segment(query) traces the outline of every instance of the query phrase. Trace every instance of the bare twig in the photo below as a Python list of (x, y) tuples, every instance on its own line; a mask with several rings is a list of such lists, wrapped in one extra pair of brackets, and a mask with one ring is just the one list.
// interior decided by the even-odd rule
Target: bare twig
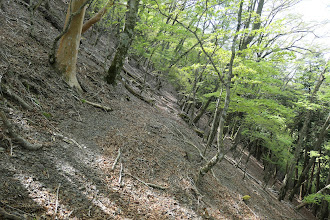
[(118, 162), (119, 158), (120, 160), (121, 154), (121, 147), (120, 149), (119, 147), (117, 156), (112, 166), (111, 170), (114, 170), (115, 167)]
[(53, 219), (55, 219), (58, 207), (58, 201), (59, 191), (61, 184), (59, 183), (56, 194), (55, 210), (54, 212)]
[(121, 166), (119, 175), (119, 179), (118, 182), (120, 186), (122, 183), (123, 169), (123, 165), (121, 162)]
[(0, 205), (3, 206), (5, 206), (11, 209), (12, 210), (14, 210), (20, 214), (18, 215), (30, 216), (31, 218), (35, 217), (33, 216), (32, 215), (21, 210), (13, 207), (7, 204), (0, 201)]

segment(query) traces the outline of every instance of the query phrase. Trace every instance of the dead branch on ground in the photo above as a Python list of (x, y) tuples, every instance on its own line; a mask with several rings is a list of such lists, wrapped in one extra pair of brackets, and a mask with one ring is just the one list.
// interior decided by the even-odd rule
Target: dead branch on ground
[(56, 194), (56, 196), (55, 209), (53, 217), (55, 219), (58, 207), (58, 201), (59, 191), (61, 184), (59, 183)]
[(51, 131), (51, 133), (55, 136), (57, 136), (63, 139), (63, 141), (69, 144), (74, 144), (80, 148), (81, 150), (82, 148), (82, 147), (78, 142), (71, 138), (69, 138), (61, 134), (54, 132)]
[(135, 179), (142, 183), (143, 184), (149, 187), (155, 188), (158, 189), (165, 190), (169, 188), (167, 187), (165, 187), (151, 183), (147, 183), (143, 181), (137, 177), (132, 175), (128, 173), (124, 173), (129, 176), (130, 176)]
[(139, 92), (137, 92), (125, 82), (122, 80), (120, 80), (124, 85), (127, 90), (132, 94), (143, 101), (151, 105), (153, 105), (155, 101), (154, 99), (148, 99), (145, 97), (139, 94), (137, 93)]
[(118, 182), (120, 186), (122, 183), (123, 169), (123, 164), (121, 163), (120, 171), (119, 175), (119, 179)]
[(97, 103), (92, 102), (84, 99), (79, 99), (78, 97), (74, 96), (72, 97), (76, 98), (78, 101), (82, 101), (80, 102), (85, 103), (93, 106), (97, 108), (100, 108), (106, 111), (113, 111), (113, 109), (109, 107), (101, 105)]

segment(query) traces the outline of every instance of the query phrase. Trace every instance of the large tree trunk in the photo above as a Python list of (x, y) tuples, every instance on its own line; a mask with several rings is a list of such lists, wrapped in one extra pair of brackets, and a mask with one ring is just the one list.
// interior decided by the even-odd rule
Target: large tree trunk
[[(78, 52), (79, 47), (81, 38), (81, 34), (84, 16), (85, 15), (86, 5), (81, 11), (81, 12), (74, 16), (71, 21), (68, 31), (62, 36), (56, 56), (56, 65), (59, 70), (63, 73), (64, 79), (69, 85), (69, 86), (77, 88), (79, 91), (81, 88), (76, 77), (76, 68)], [(68, 8), (65, 23), (65, 28), (69, 20), (70, 16), (81, 8), (87, 0), (72, 0)]]
[(114, 84), (116, 79), (117, 75), (119, 75), (123, 67), (123, 62), (125, 58), (127, 55), (128, 50), (132, 42), (134, 35), (134, 30), (136, 23), (138, 11), (139, 0), (128, 0), (128, 8), (129, 8), (126, 14), (126, 18), (124, 31), (122, 33), (121, 32), (119, 45), (114, 58), (111, 65), (108, 70), (108, 73), (105, 79), (106, 79), (107, 83), (112, 84)]

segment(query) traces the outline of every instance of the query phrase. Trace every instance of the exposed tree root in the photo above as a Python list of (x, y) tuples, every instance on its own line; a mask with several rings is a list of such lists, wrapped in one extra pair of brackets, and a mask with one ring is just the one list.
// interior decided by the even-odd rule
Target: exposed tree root
[(0, 112), (0, 118), (1, 118), (3, 122), (5, 127), (8, 131), (9, 136), (15, 140), (17, 142), (24, 148), (28, 150), (38, 150), (43, 147), (42, 146), (41, 144), (32, 144), (27, 141), (14, 132), (13, 127), (13, 126), (9, 121), (5, 115), (1, 110)]
[(140, 85), (146, 84), (144, 85), (149, 89), (153, 90), (149, 84), (145, 82), (137, 76), (130, 71), (129, 70), (127, 67), (126, 68), (124, 64), (123, 69), (128, 76), (132, 78), (136, 81), (140, 83)]
[(12, 91), (6, 86), (3, 83), (1, 86), (1, 90), (5, 95), (18, 102), (23, 108), (27, 110), (31, 110), (33, 108), (28, 104), (20, 97)]
[(11, 214), (7, 212), (2, 208), (0, 206), (0, 217), (4, 218), (2, 219), (18, 220), (22, 220), (23, 218), (13, 214)]
[(59, 21), (60, 19), (58, 18), (54, 15), (48, 10), (46, 8), (40, 7), (38, 9), (43, 15), (46, 20), (54, 26), (52, 27), (54, 27), (58, 30), (62, 30), (62, 27)]

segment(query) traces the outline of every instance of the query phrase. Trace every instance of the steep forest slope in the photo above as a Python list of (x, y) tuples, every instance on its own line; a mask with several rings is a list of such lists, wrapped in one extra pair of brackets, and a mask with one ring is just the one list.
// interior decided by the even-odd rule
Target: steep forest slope
[[(63, 26), (64, 12), (67, 6), (63, 0), (51, 1), (51, 16), (44, 11), (43, 6), (35, 12), (34, 35), (30, 35), (30, 16), (26, 2), (22, 0), (8, 1), (4, 0), (0, 12), (0, 56), (1, 110), (12, 126), (11, 132), (25, 138), (29, 143), (43, 146), (37, 150), (26, 149), (11, 139), (5, 128), (4, 119), (0, 122), (0, 214), (2, 218), (15, 219), (206, 219), (314, 219), (304, 208), (298, 212), (293, 209), (294, 205), (286, 201), (277, 202), (275, 190), (266, 188), (262, 186), (263, 168), (254, 158), (248, 168), (249, 175), (243, 180), (243, 170), (235, 166), (235, 161), (229, 156), (214, 168), (214, 174), (208, 173), (197, 187), (193, 180), (199, 167), (205, 162), (199, 155), (204, 146), (201, 138), (178, 116), (177, 94), (164, 77), (161, 90), (154, 90), (158, 82), (156, 78), (150, 75), (146, 78), (151, 90), (143, 96), (155, 101), (151, 104), (141, 100), (132, 95), (120, 81), (115, 87), (104, 83), (104, 60), (114, 47), (111, 36), (102, 36), (97, 45), (92, 45), (95, 40), (95, 36), (87, 34), (81, 44), (78, 61), (78, 79), (84, 91), (79, 93), (69, 87), (48, 62), (48, 54), (54, 39), (61, 32), (58, 28)], [(126, 64), (122, 76), (137, 92), (132, 76), (139, 78), (144, 74), (142, 69), (138, 69), (134, 60), (129, 60)], [(245, 195), (252, 196), (247, 202), (241, 198)], [(229, 148), (231, 144), (228, 138), (225, 146)], [(112, 111), (106, 110), (101, 106), (110, 107)]]

